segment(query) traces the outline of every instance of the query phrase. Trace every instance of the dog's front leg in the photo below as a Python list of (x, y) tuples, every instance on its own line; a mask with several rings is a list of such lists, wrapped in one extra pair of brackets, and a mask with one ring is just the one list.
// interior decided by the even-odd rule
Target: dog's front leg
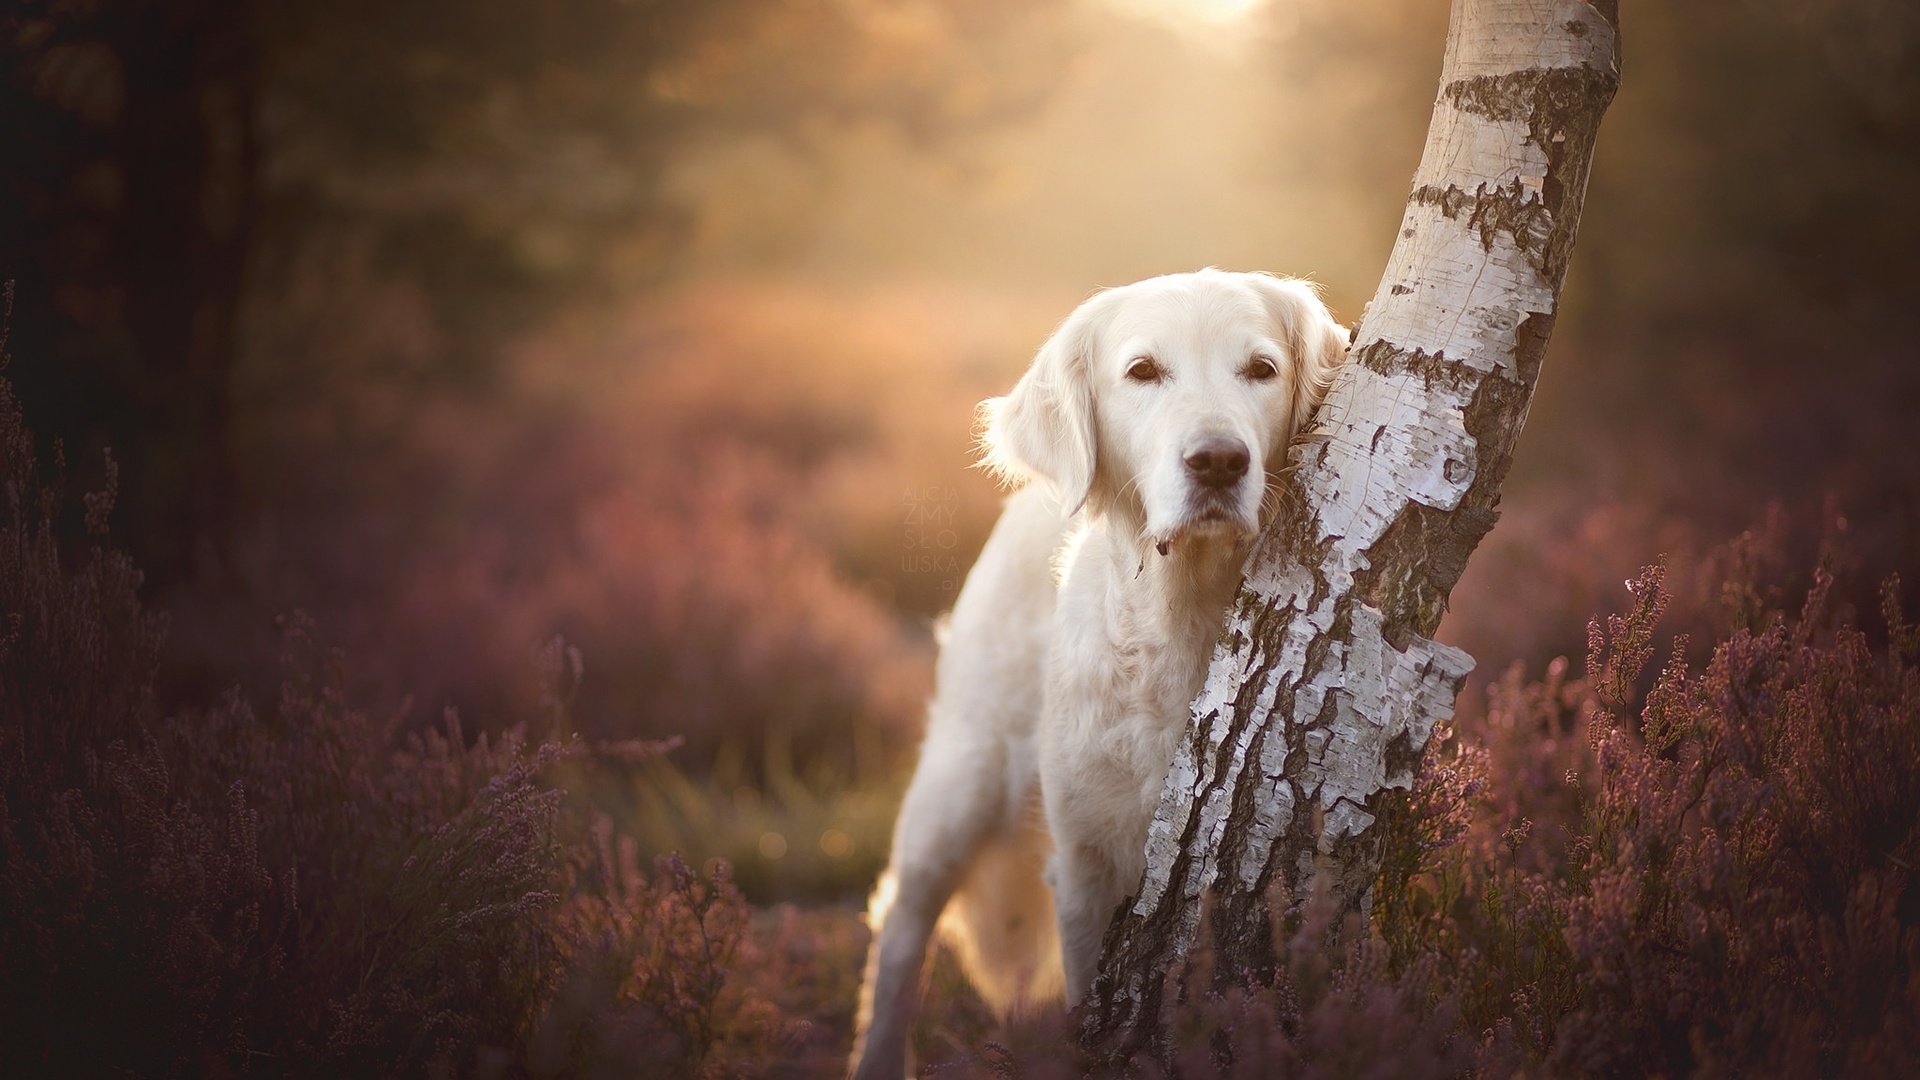
[(910, 873), (903, 883), (891, 869), (878, 894), (885, 908), (871, 944), (851, 1062), (853, 1080), (898, 1080), (905, 1073), (910, 1029), (918, 1003), (920, 977), (935, 924), (951, 890), (950, 881)]
[(1077, 844), (1056, 836), (1057, 847), (1050, 869), (1062, 955), (1067, 1004), (1078, 1005), (1090, 989), (1098, 969), (1105, 933), (1117, 906), (1126, 898), (1127, 891), (1109, 858), (1089, 845)]
[(930, 940), (945, 907), (997, 823), (997, 810), (1006, 803), (1005, 745), (991, 738), (949, 736), (928, 739), (895, 826), (891, 862), (870, 910), (874, 931), (856, 1026), (852, 1075), (858, 1080), (897, 1080), (905, 1073), (910, 1030), (919, 1003), (921, 974)]

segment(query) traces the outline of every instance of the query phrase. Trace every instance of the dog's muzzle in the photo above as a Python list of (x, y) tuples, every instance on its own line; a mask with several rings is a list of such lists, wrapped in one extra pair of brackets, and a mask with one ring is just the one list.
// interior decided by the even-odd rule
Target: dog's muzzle
[(1206, 491), (1226, 491), (1238, 485), (1247, 473), (1250, 462), (1250, 454), (1245, 444), (1238, 439), (1224, 436), (1208, 436), (1185, 454), (1183, 460), (1189, 479), (1199, 488)]

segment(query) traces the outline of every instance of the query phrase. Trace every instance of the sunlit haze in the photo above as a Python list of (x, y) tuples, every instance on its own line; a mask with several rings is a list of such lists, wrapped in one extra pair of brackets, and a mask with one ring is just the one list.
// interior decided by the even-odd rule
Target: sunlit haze
[[(1090, 287), (1212, 264), (1313, 276), (1331, 288), (1336, 305), (1351, 309), (1371, 290), (1393, 234), (1406, 179), (1415, 164), (1438, 59), (1443, 11), (1408, 13), (1403, 33), (1428, 38), (1432, 56), (1394, 66), (1334, 62), (1274, 7), (1255, 0), (1106, 0), (1069, 9), (1057, 31), (1062, 45), (1033, 61), (1058, 65), (1041, 105), (935, 155), (892, 132), (863, 127), (821, 134), (804, 146), (753, 137), (709, 139), (680, 161), (669, 180), (697, 209), (691, 265), (711, 274), (789, 267), (842, 283), (911, 275), (1053, 289), (1055, 302), (1070, 300)], [(1233, 17), (1253, 48), (1223, 48), (1221, 36), (1189, 34), (1175, 14), (1211, 20)], [(1339, 6), (1306, 0), (1322, 19)]]
[(1195, 21), (1220, 24), (1234, 22), (1265, 6), (1270, 0), (1106, 0), (1109, 4), (1126, 11), (1151, 15), (1171, 21)]

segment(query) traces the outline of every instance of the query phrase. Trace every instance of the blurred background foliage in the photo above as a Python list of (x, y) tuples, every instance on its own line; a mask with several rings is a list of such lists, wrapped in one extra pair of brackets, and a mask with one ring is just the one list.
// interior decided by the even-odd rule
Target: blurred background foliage
[[(560, 633), (586, 657), (570, 715), (592, 739), (681, 738), (664, 762), (578, 781), (649, 849), (728, 856), (749, 896), (852, 897), (872, 879), (931, 677), (932, 629), (992, 522), (998, 493), (969, 466), (971, 406), (1010, 384), (1052, 324), (1093, 287), (1208, 264), (1315, 276), (1342, 318), (1356, 319), (1389, 249), (1435, 91), (1447, 6), (1425, 0), (707, 0), (316, 2), (25, 0), (0, 21), (0, 258), (15, 287), (8, 376), (45, 441), (58, 436), (77, 483), (98, 486), (110, 445), (121, 468), (115, 527), (146, 574), (146, 598), (170, 617), (159, 693), (171, 704), (278, 685), (277, 615), (299, 609), (351, 656), (349, 693), (375, 713), (433, 718), (451, 704), (479, 731), (539, 707), (528, 651)], [(1494, 671), (1579, 650), (1585, 616), (1617, 605), (1622, 579), (1660, 553), (1702, 553), (1778, 504), (1810, 521), (1830, 498), (1861, 564), (1885, 569), (1914, 551), (1920, 478), (1910, 427), (1920, 393), (1909, 314), (1920, 297), (1920, 11), (1900, 0), (1640, 0), (1624, 7), (1626, 80), (1606, 124), (1564, 310), (1497, 528), (1458, 587), (1444, 631)]]

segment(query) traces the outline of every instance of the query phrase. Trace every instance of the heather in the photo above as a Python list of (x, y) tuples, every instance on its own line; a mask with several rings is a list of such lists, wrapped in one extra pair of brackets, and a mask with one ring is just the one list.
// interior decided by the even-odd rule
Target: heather
[[(864, 935), (853, 907), (757, 909), (742, 897), (727, 860), (651, 859), (601, 806), (652, 793), (620, 816), (695, 839), (761, 830), (756, 875), (777, 861), (762, 825), (797, 833), (862, 814), (816, 808), (789, 765), (768, 770), (786, 797), (735, 796), (738, 825), (669, 762), (676, 744), (583, 740), (568, 721), (587, 670), (578, 651), (555, 639), (527, 657), (544, 691), (532, 715), (471, 732), (455, 710), (431, 719), (356, 708), (343, 686), (350, 661), (298, 613), (281, 621), (279, 694), (259, 704), (237, 689), (202, 707), (162, 710), (155, 693), (166, 623), (141, 605), (139, 571), (110, 542), (114, 479), (65, 514), (61, 455), (43, 466), (9, 389), (0, 382), (0, 425), (9, 467), (0, 598), (7, 615), (0, 683), (0, 928), (6, 1057), (49, 1073), (610, 1075), (653, 1066), (688, 1075), (826, 1074), (845, 1045)], [(1897, 577), (1864, 591), (1833, 521), (1824, 555), (1804, 581), (1786, 573), (1786, 524), (1776, 517), (1716, 552), (1677, 592), (1668, 568), (1654, 564), (1630, 581), (1624, 611), (1591, 621), (1583, 672), (1557, 659), (1535, 680), (1515, 666), (1438, 736), (1415, 787), (1390, 813), (1385, 864), (1366, 921), (1334, 922), (1311, 898), (1274, 897), (1276, 967), (1267, 982), (1237, 987), (1213, 978), (1204, 949), (1180, 982), (1168, 1043), (1136, 1067), (1172, 1075), (1892, 1075), (1913, 1067), (1920, 1010), (1920, 665), (1920, 640)], [(944, 961), (936, 966), (918, 1050), (951, 1069), (1026, 1076), (1081, 1071), (1060, 1016), (994, 1025)], [(775, 877), (755, 891), (795, 890)]]
[(63, 530), (60, 455), (43, 471), (9, 385), (0, 379), (0, 446), (5, 446), (6, 496), (0, 554), (0, 818), (0, 1010), (0, 1055), (24, 1073), (52, 1075), (469, 1075), (597, 1075), (670, 1061), (675, 1073), (721, 1075), (774, 1071), (779, 1055), (821, 1054), (783, 999), (816, 975), (834, 987), (854, 969), (854, 946), (830, 929), (797, 946), (779, 923), (759, 934), (724, 862), (694, 870), (676, 856), (642, 868), (633, 838), (617, 834), (606, 816), (567, 802), (559, 770), (648, 759), (666, 747), (637, 742), (589, 744), (568, 733), (567, 710), (581, 659), (556, 640), (529, 659), (549, 688), (540, 711), (495, 733), (469, 734), (455, 711), (430, 721), (355, 708), (342, 688), (345, 656), (320, 644), (310, 619), (291, 615), (281, 626), (282, 683), (277, 697), (260, 708), (236, 691), (205, 707), (163, 713), (154, 694), (165, 621), (141, 606), (138, 571), (104, 537), (114, 487), (84, 495), (86, 531)]
[[(1593, 1075), (1897, 1075), (1914, 1067), (1920, 999), (1920, 901), (1913, 874), (1920, 843), (1920, 677), (1916, 637), (1896, 578), (1887, 579), (1865, 620), (1844, 603), (1829, 560), (1788, 604), (1761, 599), (1770, 582), (1727, 571), (1713, 612), (1695, 614), (1720, 628), (1710, 649), (1661, 631), (1674, 597), (1658, 564), (1630, 580), (1627, 611), (1590, 622), (1584, 679), (1559, 660), (1533, 683), (1513, 672), (1490, 689), (1479, 732), (1430, 758), (1381, 889), (1395, 904), (1380, 920), (1399, 964), (1442, 971), (1443, 996), (1462, 1008), (1466, 1030), (1480, 1032), (1483, 1065)], [(1461, 806), (1477, 810), (1462, 829)]]

